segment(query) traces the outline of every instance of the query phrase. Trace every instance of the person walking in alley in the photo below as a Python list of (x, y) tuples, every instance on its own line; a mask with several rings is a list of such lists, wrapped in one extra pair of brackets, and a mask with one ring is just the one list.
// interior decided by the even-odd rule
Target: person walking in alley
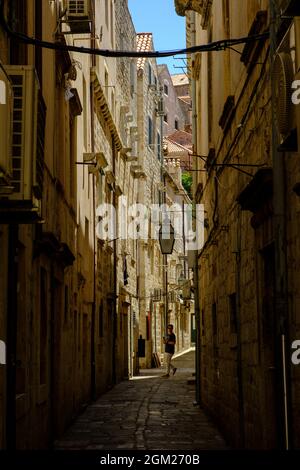
[(177, 368), (175, 367), (171, 364), (171, 360), (175, 350), (176, 338), (175, 334), (173, 332), (173, 325), (169, 324), (167, 328), (167, 336), (163, 336), (163, 341), (165, 345), (165, 354), (166, 370), (166, 374), (162, 376), (165, 377), (169, 377), (170, 375), (170, 368), (172, 368), (173, 374), (173, 376), (176, 372)]

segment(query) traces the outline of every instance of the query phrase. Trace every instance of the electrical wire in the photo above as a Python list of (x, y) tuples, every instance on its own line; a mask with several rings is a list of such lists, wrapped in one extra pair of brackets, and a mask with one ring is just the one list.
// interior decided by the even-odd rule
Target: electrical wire
[(7, 22), (4, 13), (4, 7), (3, 0), (1, 0), (0, 23), (7, 34), (17, 40), (24, 43), (49, 49), (64, 51), (70, 51), (79, 53), (96, 55), (105, 57), (152, 58), (168, 57), (185, 54), (193, 54), (199, 52), (217, 51), (224, 50), (234, 45), (245, 44), (250, 42), (264, 40), (269, 37), (269, 32), (261, 34), (234, 39), (225, 39), (209, 43), (204, 45), (200, 45), (187, 48), (165, 51), (125, 51), (97, 49), (93, 48), (81, 47), (50, 42), (36, 39), (19, 32), (13, 31)]
[[(230, 158), (232, 150), (235, 146), (241, 130), (244, 126), (250, 112), (251, 106), (253, 103), (255, 95), (257, 94), (259, 85), (266, 66), (270, 51), (270, 47), (268, 47), (261, 71), (259, 77), (256, 82), (253, 88), (249, 101), (247, 108), (242, 118), (241, 123), (231, 144), (223, 161), (228, 161)], [(205, 251), (210, 245), (214, 235), (218, 228), (216, 223), (214, 223), (212, 228), (204, 245), (200, 251), (198, 255), (198, 259), (200, 259)], [(242, 172), (246, 173), (245, 171), (239, 168), (235, 168)], [(248, 177), (249, 176), (253, 177), (255, 175), (248, 173)], [(203, 190), (204, 191), (208, 183), (208, 180)], [(260, 119), (263, 114), (264, 110), (263, 108)], [(216, 179), (217, 183), (218, 185), (218, 179)], [(268, 102), (264, 105), (267, 106)], [(220, 172), (222, 169), (220, 167)], [(218, 176), (217, 174), (215, 178)]]
[[(239, 51), (233, 47), (229, 46), (228, 48), (233, 51), (240, 55), (241, 56), (242, 56), (242, 52)], [(263, 62), (248, 62), (247, 65), (263, 65)]]
[[(230, 166), (241, 167), (262, 167), (266, 165), (264, 164), (255, 164), (237, 163), (229, 163), (225, 164), (221, 163), (212, 163), (212, 166), (227, 166), (232, 167)], [(205, 160), (209, 157), (200, 155), (194, 154), (191, 156), (196, 157), (202, 159), (207, 165), (207, 160)]]
[(229, 49), (235, 52), (240, 55), (242, 55), (242, 52), (239, 51), (233, 47), (230, 46)]
[[(239, 126), (237, 130), (233, 140), (229, 148), (223, 161), (224, 162), (228, 161), (230, 158), (232, 150), (235, 146), (240, 134), (241, 129), (243, 128), (246, 121), (250, 112), (251, 106), (254, 100), (254, 98), (258, 90), (259, 85), (267, 63), (269, 56), (270, 50), (270, 46), (268, 48), (259, 77), (256, 82), (253, 88), (249, 102), (246, 110), (242, 118), (241, 122), (241, 126)], [(218, 224), (217, 225), (213, 219), (213, 226), (208, 235), (208, 237), (198, 255), (198, 260), (210, 245), (214, 235), (217, 230)], [(249, 176), (253, 178), (253, 175), (245, 171), (240, 168), (236, 168), (239, 172), (245, 173)], [(203, 190), (204, 192), (208, 182), (208, 180)], [(214, 216), (216, 211), (216, 205), (214, 211)], [(218, 169), (222, 172), (222, 167)], [(215, 180), (217, 183), (218, 185), (218, 180)], [(218, 156), (217, 154), (216, 160)], [(216, 173), (216, 177), (218, 176)]]
[(250, 176), (252, 178), (254, 175), (253, 174), (246, 171), (242, 169), (241, 168), (234, 165), (227, 165), (229, 166), (234, 169), (235, 169), (240, 172), (247, 175), (248, 176)]
[[(270, 47), (268, 47), (259, 76), (252, 90), (251, 96), (250, 96), (247, 108), (241, 120), (241, 125), (237, 129), (235, 135), (225, 156), (222, 163), (224, 163), (230, 160), (232, 150), (233, 150), (238, 140), (241, 130), (244, 126), (246, 122), (252, 105), (259, 86), (261, 82), (269, 56), (270, 52)], [(221, 150), (221, 148), (216, 156), (215, 159), (216, 162)], [(204, 192), (208, 183), (208, 180), (203, 188), (203, 192)], [(226, 167), (224, 166), (219, 169), (220, 173)], [(206, 172), (206, 170), (193, 170), (199, 172)], [(235, 168), (241, 172), (245, 172), (242, 169)], [(247, 176), (253, 177), (253, 175), (249, 173)], [(205, 156), (201, 156), (203, 160)], [(267, 101), (266, 105), (269, 103)], [(214, 164), (211, 166), (215, 166)], [(263, 111), (262, 114), (263, 116)]]
[[(152, 58), (168, 57), (185, 54), (193, 54), (202, 52), (217, 51), (221, 51), (229, 48), (235, 50), (232, 46), (257, 41), (269, 39), (269, 31), (261, 34), (234, 39), (225, 39), (209, 43), (205, 45), (200, 45), (181, 49), (166, 51), (127, 51), (107, 50), (74, 46), (61, 44), (60, 42), (54, 43), (46, 41), (38, 40), (18, 32), (13, 31), (7, 23), (4, 13), (4, 7), (3, 0), (0, 0), (0, 23), (7, 34), (17, 40), (24, 43), (52, 50), (69, 51), (86, 54), (96, 55), (105, 57)], [(214, 164), (214, 166), (230, 166), (251, 176), (252, 175), (237, 167), (233, 164)], [(242, 125), (245, 122), (251, 106), (251, 100), (249, 100), (249, 105), (242, 119)], [(235, 143), (239, 133), (238, 132), (227, 154), (228, 156)], [(201, 252), (203, 252), (210, 240), (212, 231)], [(256, 93), (258, 86), (257, 82), (252, 93), (252, 98)], [(189, 170), (192, 171), (207, 171), (205, 170)], [(264, 67), (261, 68), (263, 72)]]
[(6, 71), (4, 66), (3, 65), (1, 61), (0, 62), (0, 69), (2, 70), (6, 77), (8, 81), (12, 84), (12, 80), (11, 78)]
[(217, 181), (219, 186), (221, 186), (219, 187), (226, 190), (230, 189), (230, 186), (222, 184), (219, 179), (217, 175), (215, 175)]
[[(186, 280), (182, 285), (168, 290), (167, 292), (161, 292), (161, 297), (165, 297), (169, 296), (170, 293), (180, 291), (184, 286), (189, 285), (191, 280)], [(133, 298), (140, 299), (140, 300), (153, 299), (153, 294), (148, 296), (140, 297), (137, 296), (133, 294), (131, 294)], [(189, 301), (192, 300), (194, 299), (185, 299)], [(180, 294), (178, 294), (178, 297), (180, 297)], [(157, 301), (158, 304), (161, 301)], [(169, 302), (172, 303), (174, 302)], [(192, 287), (191, 288), (192, 290)]]

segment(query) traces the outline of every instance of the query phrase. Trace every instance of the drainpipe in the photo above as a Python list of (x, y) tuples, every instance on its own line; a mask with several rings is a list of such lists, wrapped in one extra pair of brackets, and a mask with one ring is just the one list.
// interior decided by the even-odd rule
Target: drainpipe
[[(286, 255), (286, 233), (285, 204), (285, 154), (278, 151), (278, 134), (274, 112), (276, 103), (277, 89), (276, 77), (271, 72), (272, 100), (272, 152), (273, 174), (273, 203), (274, 215), (273, 215), (275, 250), (275, 300), (274, 305), (275, 327), (275, 366), (277, 394), (276, 399), (278, 407), (278, 445), (283, 449), (290, 449), (291, 445), (290, 438), (291, 417), (290, 410), (290, 396), (288, 374), (290, 367), (289, 354), (286, 348), (289, 344), (288, 331), (288, 313), (287, 280), (288, 273)], [(277, 48), (277, 1), (270, 0), (270, 43), (271, 71), (273, 66)]]
[(165, 271), (164, 274), (164, 283), (165, 307), (165, 333), (167, 337), (168, 330), (167, 327), (169, 322), (168, 315), (168, 310), (169, 306), (168, 301), (168, 261), (166, 253), (165, 255), (163, 255)]
[(6, 446), (7, 450), (16, 450), (16, 368), (17, 328), (17, 294), (18, 272), (18, 262), (17, 257), (18, 253), (17, 249), (18, 239), (18, 225), (9, 225), (8, 259), (8, 282), (7, 317), (7, 358), (6, 395)]
[(183, 197), (182, 204), (182, 230), (183, 246), (184, 264), (184, 278), (186, 281), (187, 277), (187, 273), (186, 258), (186, 246), (185, 227), (185, 201)]
[(154, 316), (154, 336), (155, 334), (154, 341), (154, 352), (157, 353), (157, 317), (156, 304), (152, 301)]
[[(117, 352), (116, 350), (117, 346), (117, 298), (118, 300), (117, 291), (117, 241), (118, 240), (114, 239), (113, 244), (113, 255), (114, 289), (113, 315), (113, 333), (112, 356), (112, 380), (113, 384), (117, 384), (117, 372), (116, 368)], [(115, 141), (112, 137), (112, 151), (113, 169), (113, 173), (115, 176), (116, 168), (116, 150)], [(117, 198), (115, 190), (113, 192), (113, 205), (115, 209), (117, 206)], [(116, 235), (118, 234), (118, 229)]]
[[(93, 301), (92, 306), (91, 329), (91, 400), (96, 400), (96, 368), (95, 345), (95, 329), (96, 307), (96, 263), (97, 259), (96, 240), (96, 224), (95, 189), (97, 182), (94, 173), (92, 175), (92, 201), (93, 209), (92, 207), (93, 227)], [(95, 152), (94, 118), (94, 83), (90, 83), (90, 97), (91, 119), (91, 148), (92, 152)], [(92, 16), (93, 14), (91, 41), (91, 47), (95, 49), (95, 0), (93, 2), (93, 9)], [(96, 67), (96, 60), (95, 55), (91, 55), (91, 60), (92, 66)]]
[[(196, 380), (195, 403), (196, 405), (200, 405), (201, 401), (201, 389), (200, 374), (201, 352), (200, 318), (200, 298), (199, 285), (198, 250), (195, 250), (194, 255), (194, 265), (193, 269), (194, 273), (193, 275), (194, 281), (194, 300), (195, 310), (196, 332), (195, 364)], [(196, 96), (196, 83), (193, 77), (191, 81), (192, 103), (192, 133), (193, 153), (197, 155), (197, 119)], [(192, 32), (191, 36), (192, 48), (196, 43), (196, 14), (193, 10), (191, 13), (191, 20)], [(195, 58), (194, 54), (191, 57), (192, 62)]]
[(237, 210), (238, 210), (237, 217), (237, 227), (236, 260), (236, 304), (237, 316), (236, 314), (237, 322), (237, 368), (238, 390), (238, 409), (239, 429), (238, 444), (239, 448), (245, 448), (245, 438), (244, 415), (244, 395), (243, 380), (242, 355), (241, 332), (241, 319), (240, 315), (241, 309), (241, 252), (242, 234), (241, 229), (242, 223), (241, 216), (242, 218), (241, 209), (238, 205)]
[(129, 377), (133, 377), (134, 374), (133, 369), (133, 317), (132, 298), (132, 294), (129, 294), (130, 298), (130, 305), (129, 314), (130, 312), (129, 321)]

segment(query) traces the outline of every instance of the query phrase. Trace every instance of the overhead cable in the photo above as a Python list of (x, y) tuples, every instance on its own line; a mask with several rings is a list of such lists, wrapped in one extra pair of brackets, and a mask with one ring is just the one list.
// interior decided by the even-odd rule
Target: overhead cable
[(224, 50), (232, 46), (256, 41), (265, 40), (269, 37), (269, 31), (261, 34), (234, 39), (225, 39), (209, 43), (204, 45), (200, 45), (186, 48), (166, 51), (137, 51), (115, 50), (109, 50), (93, 48), (82, 47), (63, 44), (59, 42), (49, 42), (30, 37), (22, 33), (13, 31), (5, 19), (3, 8), (3, 2), (1, 2), (0, 23), (8, 35), (18, 41), (31, 45), (54, 50), (69, 51), (86, 54), (99, 55), (97, 56), (109, 57), (148, 58), (157, 58), (173, 56), (185, 54), (193, 54), (199, 52), (207, 52)]

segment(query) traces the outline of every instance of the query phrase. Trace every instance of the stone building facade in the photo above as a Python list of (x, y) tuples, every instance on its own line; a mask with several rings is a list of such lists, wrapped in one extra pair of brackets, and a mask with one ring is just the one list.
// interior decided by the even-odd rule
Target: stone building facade
[[(179, 332), (180, 324), (184, 326), (182, 339), (177, 346), (177, 351), (185, 349), (191, 344), (189, 318), (185, 322), (179, 319), (180, 315), (189, 317), (189, 305), (185, 302), (185, 310), (181, 306), (179, 296), (175, 295), (174, 286), (178, 286), (175, 272), (181, 263), (183, 270), (183, 247), (178, 240), (172, 256), (172, 262), (170, 256), (166, 267), (164, 258), (161, 254), (158, 238), (157, 228), (154, 220), (149, 219), (151, 231), (138, 241), (139, 264), (138, 279), (139, 313), (139, 334), (145, 341), (145, 358), (140, 358), (139, 363), (141, 367), (150, 367), (152, 363), (152, 354), (157, 353), (162, 359), (163, 353), (162, 337), (166, 327), (166, 295), (170, 288), (174, 293), (172, 300), (172, 306), (173, 315), (171, 319)], [(153, 204), (165, 204), (169, 206), (176, 202), (178, 198), (182, 200), (187, 197), (181, 184), (180, 168), (165, 165), (163, 159), (163, 150), (160, 139), (165, 136), (164, 115), (159, 113), (159, 100), (164, 99), (164, 109), (166, 109), (166, 97), (171, 100), (165, 93), (161, 94), (159, 85), (161, 78), (161, 68), (157, 67), (155, 59), (145, 59), (141, 58), (137, 60), (138, 76), (137, 86), (139, 139), (138, 144), (138, 167), (140, 172), (138, 202), (144, 204), (148, 209)], [(152, 33), (142, 33), (137, 35), (137, 51), (153, 50)], [(165, 270), (171, 271), (175, 265), (175, 269), (172, 282), (168, 282), (168, 286), (164, 285)], [(176, 98), (174, 94), (175, 105), (172, 101), (172, 107), (176, 106)], [(185, 196), (177, 195), (181, 190)], [(170, 174), (176, 174), (175, 180)]]
[[(37, 449), (48, 448), (88, 403), (119, 381), (137, 373), (139, 367), (150, 366), (153, 349), (152, 318), (164, 307), (153, 302), (154, 289), (161, 289), (163, 269), (158, 241), (148, 236), (138, 241), (124, 236), (123, 209), (135, 203), (151, 204), (158, 203), (162, 192), (162, 124), (157, 115), (158, 95), (153, 86), (158, 80), (155, 60), (139, 61), (124, 57), (120, 58), (107, 57), (70, 50), (65, 46), (135, 50), (139, 45), (126, 0), (82, 2), (91, 7), (77, 17), (72, 16), (68, 1), (30, 2), (4, 0), (4, 13), (12, 33), (0, 28), (0, 328), (0, 448)], [(100, 231), (114, 219), (107, 216), (105, 203), (121, 214), (108, 238)], [(36, 46), (26, 44), (16, 39), (15, 31), (36, 38)], [(146, 340), (146, 357), (138, 357), (139, 336)], [(57, 44), (56, 50), (37, 46), (41, 40)], [(187, 341), (184, 336), (179, 347), (186, 347)]]
[[(271, 28), (271, 50), (269, 39), (262, 39), (238, 46), (236, 51), (211, 52), (192, 55), (189, 60), (189, 66), (193, 105), (194, 153), (198, 155), (194, 160), (195, 175), (194, 182), (195, 202), (203, 203), (207, 212), (205, 244), (197, 257), (199, 303), (195, 307), (197, 312), (200, 381), (199, 397), (204, 406), (208, 408), (221, 425), (230, 443), (236, 447), (257, 448), (299, 448), (299, 367), (291, 363), (292, 342), (299, 337), (299, 312), (297, 308), (299, 295), (298, 244), (299, 235), (297, 183), (299, 179), (299, 142), (296, 137), (300, 124), (296, 107), (291, 103), (291, 88), (300, 66), (299, 44), (300, 38), (298, 2), (245, 1), (242, 9), (234, 0), (191, 2), (176, 0), (177, 13), (187, 16), (188, 45), (205, 44), (223, 38), (237, 38), (265, 32), (269, 29), (272, 17), (276, 17), (276, 32)], [(278, 96), (275, 90), (280, 86), (280, 77), (286, 77), (286, 85)], [(270, 3), (275, 8), (274, 12), (270, 10)], [(282, 115), (284, 105), (287, 113)], [(274, 69), (269, 68), (272, 61)]]
[(184, 128), (187, 132), (191, 132), (192, 120), (192, 105), (191, 101), (189, 79), (187, 73), (183, 73), (181, 74), (174, 74), (171, 76), (173, 85), (177, 96), (179, 104), (184, 114), (185, 118), (185, 123)]
[(180, 73), (182, 74), (172, 74), (171, 79), (172, 77), (172, 82), (178, 97), (190, 97), (190, 87), (188, 75), (184, 73)]
[[(5, 261), (1, 267), (1, 277), (6, 288), (0, 295), (5, 297), (1, 303), (1, 316), (4, 329), (2, 333), (7, 349), (7, 364), (1, 367), (2, 380), (1, 387), (2, 406), (1, 447), (36, 448), (46, 446), (53, 436), (60, 433), (66, 424), (79, 409), (79, 404), (87, 401), (90, 393), (87, 389), (90, 367), (90, 306), (88, 297), (85, 310), (80, 312), (80, 306), (84, 300), (78, 291), (77, 263), (81, 261), (74, 259), (78, 244), (77, 193), (77, 155), (81, 149), (76, 137), (77, 126), (81, 124), (82, 104), (82, 94), (78, 84), (71, 84), (70, 77), (75, 80), (78, 70), (69, 53), (44, 51), (26, 46), (1, 32), (1, 62), (8, 78), (7, 90), (12, 89), (14, 114), (6, 116), (13, 121), (12, 134), (13, 147), (9, 149), (9, 156), (12, 160), (8, 178), (10, 189), (1, 193), (1, 255)], [(57, 6), (53, 4), (37, 4), (21, 2), (6, 4), (7, 17), (14, 28), (38, 39), (52, 40), (52, 33), (57, 27)], [(87, 261), (91, 255), (91, 232), (87, 232)], [(83, 215), (88, 221), (91, 215), (86, 206), (79, 204)], [(89, 290), (93, 279), (88, 275), (86, 282)], [(81, 197), (86, 200), (86, 191)]]
[(172, 77), (169, 72), (168, 66), (164, 64), (158, 66), (158, 78), (164, 102), (164, 136), (168, 136), (177, 130), (183, 130), (185, 126), (186, 122), (186, 116), (183, 108), (177, 96), (176, 91), (173, 85)]
[[(137, 122), (137, 68), (136, 59), (122, 58), (117, 58), (116, 63), (118, 92), (117, 101), (118, 126), (122, 139), (124, 152), (121, 152), (118, 170), (118, 179), (120, 188), (119, 197), (126, 197), (129, 206), (137, 201), (139, 188), (139, 174), (136, 167), (138, 158), (137, 152), (139, 136)], [(121, 240), (119, 250), (119, 309), (123, 316), (122, 328), (125, 326), (123, 348), (128, 354), (129, 377), (138, 372), (138, 333), (139, 305), (137, 296), (138, 262), (137, 240)], [(136, 50), (136, 33), (128, 7), (127, 2), (116, 2), (116, 49), (121, 50)], [(127, 376), (124, 370), (122, 377)], [(119, 356), (123, 355), (120, 349)]]
[[(138, 144), (138, 163), (140, 171), (138, 198), (137, 202), (150, 209), (151, 204), (160, 204), (162, 156), (161, 149), (162, 133), (161, 119), (157, 112), (159, 95), (157, 63), (155, 59), (147, 59), (139, 58), (137, 62), (137, 87), (139, 139)], [(138, 289), (140, 319), (139, 324), (139, 334), (145, 341), (145, 357), (140, 357), (139, 363), (141, 367), (150, 367), (152, 359), (152, 338), (151, 319), (157, 315), (157, 307), (152, 298), (154, 289), (161, 287), (162, 279), (162, 259), (158, 241), (152, 233), (147, 233), (138, 240), (138, 258), (139, 262)], [(148, 51), (153, 50), (153, 38), (151, 33), (139, 33), (137, 37), (137, 51)]]
[(170, 207), (171, 219), (172, 224), (176, 229), (176, 218), (180, 216), (182, 223), (179, 232), (177, 232), (172, 254), (167, 256), (167, 283), (168, 305), (168, 323), (174, 324), (174, 332), (176, 335), (176, 353), (180, 353), (190, 348), (195, 342), (194, 296), (191, 287), (191, 270), (188, 264), (188, 253), (189, 253), (187, 241), (188, 237), (188, 232), (187, 219), (184, 219), (187, 208), (191, 206), (191, 201), (182, 184), (182, 175), (181, 158), (175, 158), (165, 153), (164, 163), (165, 167), (164, 179), (166, 194), (166, 204)]
[[(73, 418), (86, 404), (115, 383), (137, 371), (135, 329), (133, 317), (138, 318), (136, 275), (137, 249), (119, 240), (103, 240), (95, 235), (101, 217), (98, 210), (104, 202), (117, 206), (120, 195), (136, 202), (138, 189), (136, 174), (130, 159), (136, 152), (137, 129), (136, 104), (132, 88), (136, 82), (136, 65), (124, 59), (121, 67), (116, 60), (60, 50), (52, 51), (22, 44), (0, 30), (1, 85), (5, 90), (6, 100), (1, 100), (1, 139), (10, 129), (3, 130), (2, 112), (8, 122), (13, 119), (12, 143), (1, 144), (0, 211), (1, 290), (0, 297), (0, 339), (6, 353), (6, 362), (0, 365), (0, 448), (45, 448), (62, 433)], [(135, 33), (126, 1), (117, 3), (93, 1), (87, 17), (76, 23), (67, 13), (63, 16), (62, 2), (4, 2), (5, 15), (15, 30), (52, 43), (54, 30), (58, 44), (100, 47), (113, 49), (123, 41), (124, 48), (135, 49)], [(124, 19), (128, 26), (124, 35)], [(9, 107), (10, 103), (14, 106), (14, 115)]]

